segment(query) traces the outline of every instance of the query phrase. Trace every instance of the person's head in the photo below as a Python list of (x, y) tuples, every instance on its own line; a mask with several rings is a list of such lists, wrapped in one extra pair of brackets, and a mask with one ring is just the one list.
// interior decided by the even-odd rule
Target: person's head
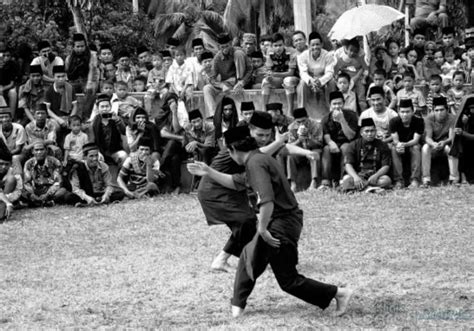
[(137, 50), (138, 64), (140, 65), (144, 65), (148, 63), (151, 63), (152, 57), (151, 59), (151, 54), (148, 48), (147, 47), (142, 45), (143, 46), (138, 47)]
[(262, 35), (260, 38), (260, 47), (261, 51), (265, 54), (267, 54), (267, 52), (272, 46), (272, 36), (268, 35)]
[(117, 62), (119, 68), (122, 69), (128, 70), (130, 66), (130, 54), (128, 50), (124, 49), (123, 49), (119, 51), (117, 58), (118, 59)]
[(340, 92), (341, 91), (342, 93), (346, 93), (349, 91), (349, 87), (351, 78), (350, 77), (347, 73), (343, 72), (341, 72), (337, 77), (337, 86)]
[(83, 147), (83, 155), (85, 160), (87, 164), (90, 168), (97, 168), (99, 164), (99, 149), (98, 147), (95, 143), (91, 142), (86, 144)]
[(474, 36), (474, 26), (469, 26), (467, 27), (466, 27), (464, 32), (465, 36), (466, 39), (471, 38), (473, 38)]
[(42, 127), (45, 125), (47, 118), (47, 109), (46, 104), (42, 103), (40, 104), (38, 104), (34, 112), (34, 118), (37, 126)]
[(54, 84), (58, 87), (64, 87), (67, 79), (66, 71), (64, 66), (54, 66), (53, 69), (53, 74)]
[(76, 54), (84, 54), (87, 48), (86, 40), (84, 35), (79, 33), (77, 33), (73, 35), (73, 52)]
[(425, 30), (421, 29), (415, 29), (413, 33), (413, 46), (419, 48), (423, 48), (425, 44), (426, 40), (426, 34)]
[(266, 110), (272, 117), (273, 122), (275, 122), (283, 113), (283, 105), (280, 103), (270, 103), (266, 105)]
[(176, 49), (180, 44), (179, 40), (171, 37), (171, 38), (168, 39), (164, 48), (170, 52), (172, 57), (174, 56), (174, 52)]
[(472, 38), (466, 38), (465, 43), (465, 47), (467, 55), (471, 60), (474, 60), (474, 37), (470, 37)]
[(406, 51), (406, 55), (407, 61), (409, 64), (413, 64), (414, 65), (418, 60), (418, 55), (417, 51), (413, 48), (408, 48)]
[(158, 70), (161, 69), (163, 63), (163, 59), (162, 54), (158, 52), (158, 53), (152, 55), (152, 64), (154, 68)]
[(343, 41), (344, 51), (346, 55), (350, 58), (355, 58), (359, 55), (360, 51), (360, 45), (359, 41), (356, 36), (355, 38), (349, 40), (345, 40)]
[(107, 80), (112, 80), (115, 78), (116, 72), (116, 66), (112, 63), (106, 63), (104, 67), (104, 75)]
[(465, 84), (466, 79), (466, 75), (464, 71), (458, 70), (453, 73), (453, 75), (452, 84), (455, 89), (462, 89), (464, 84)]
[(443, 46), (448, 47), (453, 46), (454, 42), (455, 32), (454, 27), (444, 27), (442, 30), (442, 40)]
[(137, 107), (139, 108), (136, 108), (132, 115), (132, 122), (136, 123), (137, 124), (142, 124), (147, 122), (148, 120), (148, 115), (146, 111), (146, 110), (141, 107)]
[(442, 78), (441, 76), (437, 74), (434, 74), (430, 76), (429, 83), (429, 90), (434, 93), (439, 93), (441, 90), (442, 82)]
[(195, 56), (198, 58), (205, 50), (204, 43), (202, 39), (200, 38), (196, 38), (192, 40), (192, 48), (194, 56)]
[(252, 33), (244, 33), (242, 37), (242, 47), (243, 49), (248, 55), (251, 54), (257, 50), (257, 42), (256, 35)]
[(335, 50), (339, 48), (341, 44), (340, 43), (337, 39), (333, 39), (330, 41), (331, 43), (332, 50)]
[(300, 125), (306, 122), (308, 118), (308, 116), (307, 112), (305, 108), (296, 108), (295, 110), (294, 108), (293, 114), (294, 122), (298, 123), (298, 125)]
[(184, 48), (183, 47), (179, 47), (175, 49), (174, 55), (174, 59), (175, 59), (177, 64), (181, 66), (182, 65), (184, 64), (186, 57), (186, 53)]
[(133, 82), (133, 88), (134, 92), (142, 92), (146, 91), (146, 89), (147, 77), (141, 75), (136, 77), (135, 78)]
[(434, 51), (434, 60), (437, 66), (440, 67), (444, 64), (445, 61), (444, 56), (444, 50), (440, 48)]
[(51, 45), (49, 41), (47, 40), (40, 40), (42, 41), (38, 42), (37, 48), (39, 55), (45, 58), (49, 58), (48, 57), (51, 52)]
[(377, 46), (374, 51), (374, 54), (377, 61), (382, 61), (384, 60), (384, 56), (389, 53), (388, 52), (386, 48), (385, 47), (385, 46)]
[(280, 54), (282, 54), (285, 50), (284, 39), (283, 35), (279, 33), (275, 33), (272, 37), (272, 44), (273, 52), (279, 55)]
[(113, 54), (111, 46), (109, 44), (103, 43), (105, 44), (101, 44), (99, 55), (99, 59), (100, 59), (102, 63), (106, 64), (108, 63), (112, 63), (114, 59), (113, 56)]
[(385, 109), (385, 93), (382, 86), (372, 86), (369, 90), (369, 96), (372, 108), (376, 113), (380, 113), (384, 111)]
[(82, 121), (80, 117), (76, 115), (74, 115), (69, 118), (69, 127), (71, 130), (73, 134), (77, 134), (81, 131), (82, 127)]
[(248, 123), (249, 123), (251, 118), (254, 113), (255, 109), (254, 103), (251, 101), (245, 101), (241, 103), (241, 115), (244, 121), (245, 121)]
[(305, 50), (306, 46), (306, 36), (304, 32), (303, 31), (297, 30), (298, 31), (294, 31), (292, 35), (292, 43), (294, 48), (299, 52), (301, 52)]
[(6, 174), (9, 170), (11, 166), (12, 162), (12, 156), (10, 152), (8, 151), (0, 150), (0, 173), (2, 176)]
[(213, 58), (214, 57), (212, 53), (208, 51), (205, 51), (201, 53), (201, 54), (198, 58), (199, 62), (204, 70), (206, 71), (210, 70), (212, 66), (212, 62)]
[(334, 91), (329, 93), (329, 101), (330, 111), (341, 111), (343, 107), (344, 103), (344, 98), (343, 94), (339, 91)]
[(321, 52), (323, 44), (322, 43), (322, 39), (321, 35), (317, 32), (313, 31), (314, 32), (311, 32), (308, 38), (309, 46), (310, 49), (312, 53), (318, 56)]
[(435, 97), (437, 98), (433, 98), (433, 111), (435, 119), (435, 121), (440, 122), (444, 122), (448, 116), (448, 106), (447, 99), (444, 97)]
[(103, 94), (106, 94), (110, 96), (112, 96), (114, 91), (114, 84), (112, 81), (108, 80), (104, 81), (103, 81), (101, 85), (101, 91), (99, 91)]
[(96, 103), (97, 110), (99, 115), (101, 115), (104, 120), (104, 118), (106, 119), (111, 117), (111, 99), (109, 95), (103, 94), (101, 94), (97, 96)]
[(222, 33), (217, 36), (217, 41), (219, 50), (225, 55), (229, 54), (232, 48), (232, 40), (228, 33)]
[(258, 148), (258, 145), (256, 141), (250, 134), (249, 128), (246, 126), (239, 126), (232, 128), (228, 129), (224, 134), (225, 144), (228, 148), (229, 154), (231, 157), (237, 164), (242, 165), (245, 163), (245, 157), (247, 153), (254, 150)]
[(144, 160), (146, 158), (151, 154), (151, 150), (152, 142), (150, 138), (146, 137), (142, 137), (138, 140), (137, 147), (137, 151), (138, 157), (140, 160)]
[(4, 131), (10, 131), (12, 128), (12, 115), (10, 110), (9, 107), (1, 107), (0, 110), (0, 123)]
[(375, 123), (373, 119), (369, 117), (370, 118), (364, 118), (361, 120), (360, 131), (359, 130), (362, 140), (368, 142), (372, 142), (375, 140), (376, 136), (376, 127)]
[(408, 124), (412, 121), (411, 120), (414, 115), (414, 107), (411, 99), (401, 99), (399, 103), (399, 116), (403, 124)]
[(386, 74), (385, 70), (381, 69), (376, 69), (374, 72), (373, 78), (373, 82), (375, 86), (380, 86), (381, 88), (384, 84), (386, 79)]
[(222, 101), (222, 119), (225, 121), (229, 121), (232, 117), (235, 112), (236, 112), (235, 105), (234, 101), (231, 99), (227, 97), (224, 97)]
[(407, 69), (403, 76), (403, 85), (406, 90), (412, 90), (414, 87), (415, 80), (415, 76), (413, 72)]
[(33, 143), (33, 147), (32, 152), (34, 158), (38, 161), (40, 161), (40, 162), (45, 160), (47, 155), (47, 151), (45, 142), (42, 140), (38, 140)]
[(450, 64), (454, 63), (455, 57), (454, 51), (452, 47), (450, 47), (445, 50), (445, 52), (444, 57), (446, 62)]
[(163, 110), (169, 111), (177, 109), (178, 101), (178, 97), (176, 94), (172, 93), (168, 93), (166, 97), (164, 99), (164, 103), (162, 107)]
[(266, 112), (260, 111), (255, 111), (252, 116), (249, 123), (250, 134), (256, 141), (259, 147), (265, 146), (270, 142), (272, 134), (273, 122), (271, 115)]
[(169, 68), (173, 62), (173, 60), (172, 53), (168, 50), (163, 50), (161, 53), (163, 61), (163, 65), (167, 68)]
[(129, 89), (127, 83), (126, 83), (122, 81), (117, 81), (119, 82), (115, 82), (114, 87), (114, 91), (118, 98), (120, 99), (124, 99), (128, 95)]
[(203, 126), (203, 118), (201, 113), (199, 109), (195, 109), (191, 111), (188, 114), (189, 121), (191, 125), (194, 130), (201, 130)]
[(263, 67), (264, 63), (264, 57), (262, 52), (260, 51), (254, 51), (254, 52), (249, 55), (249, 56), (251, 59), (253, 68), (256, 69)]
[(386, 41), (385, 45), (388, 51), (388, 54), (392, 57), (394, 58), (398, 56), (399, 55), (400, 47), (400, 43), (396, 40), (391, 38)]
[(33, 85), (38, 85), (42, 81), (42, 77), (43, 73), (42, 70), (41, 65), (31, 65), (30, 68), (30, 72), (29, 77)]
[(434, 58), (434, 55), (436, 48), (437, 50), (436, 43), (432, 41), (427, 41), (425, 44), (424, 48), (425, 56), (430, 60)]

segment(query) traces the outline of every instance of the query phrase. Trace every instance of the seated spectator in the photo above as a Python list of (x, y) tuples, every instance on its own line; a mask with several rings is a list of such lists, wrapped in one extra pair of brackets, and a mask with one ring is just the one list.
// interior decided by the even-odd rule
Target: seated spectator
[(138, 143), (141, 138), (148, 138), (151, 142), (151, 154), (157, 161), (159, 158), (159, 134), (156, 127), (153, 122), (150, 121), (147, 113), (142, 107), (138, 107), (133, 112), (129, 122), (126, 127), (126, 133), (127, 141), (130, 151), (133, 152), (137, 151)]
[(48, 156), (45, 142), (37, 139), (33, 144), (33, 157), (26, 161), (23, 172), (24, 176), (24, 189), (22, 195), (22, 201), (30, 207), (37, 207), (42, 206), (47, 207), (54, 206), (55, 203), (63, 203), (67, 201), (69, 194), (65, 188), (61, 187), (62, 182), (61, 171), (61, 164), (59, 160), (52, 156)]
[(88, 135), (81, 131), (82, 125), (82, 121), (80, 117), (76, 115), (70, 117), (69, 122), (69, 129), (72, 131), (66, 135), (63, 148), (64, 150), (64, 155), (63, 166), (65, 167), (69, 164), (74, 162), (78, 162), (83, 160), (83, 152), (82, 148), (88, 141)]
[(414, 48), (418, 54), (418, 59), (423, 59), (424, 55), (425, 55), (424, 50), (425, 45), (426, 41), (426, 30), (424, 29), (415, 29), (412, 33), (412, 42), (411, 40), (410, 46)]
[[(115, 78), (115, 72), (114, 58), (111, 45), (103, 42), (100, 46), (100, 51), (98, 55), (98, 61), (99, 77), (100, 83)], [(114, 75), (110, 75), (112, 73), (107, 70), (111, 68), (114, 68)]]
[(460, 158), (460, 168), (467, 182), (474, 185), (474, 97), (471, 93), (465, 100), (461, 108), (461, 112), (458, 114), (455, 126), (455, 136), (452, 149), (450, 154)]
[(356, 190), (360, 191), (368, 189), (377, 188), (385, 189), (391, 186), (391, 180), (388, 174), (390, 169), (391, 159), (391, 153), (389, 148), (386, 143), (376, 138), (376, 127), (372, 118), (366, 118), (361, 121), (360, 132), (361, 137), (349, 143), (344, 156), (345, 169), (346, 173), (343, 178), (342, 183), (342, 191)]
[(88, 46), (84, 35), (79, 33), (73, 34), (73, 46), (71, 54), (65, 59), (65, 67), (69, 83), (73, 86), (76, 93), (84, 93), (92, 95), (95, 94), (98, 84), (99, 76), (97, 55), (95, 51), (91, 51)]
[(247, 56), (249, 56), (253, 53), (258, 50), (257, 45), (257, 38), (255, 34), (251, 33), (244, 33), (242, 36), (242, 41), (241, 48), (243, 49)]
[(460, 107), (462, 102), (464, 98), (468, 93), (468, 89), (464, 87), (465, 79), (466, 77), (464, 71), (456, 71), (453, 75), (452, 83), (452, 87), (447, 91), (448, 104), (450, 107), (452, 113), (456, 114), (460, 111)]
[(57, 146), (56, 135), (57, 124), (55, 124), (53, 120), (49, 119), (47, 115), (47, 108), (45, 104), (41, 104), (34, 110), (34, 120), (25, 126), (26, 140), (26, 145), (24, 146), (23, 159), (29, 158), (34, 144), (38, 140), (43, 142), (46, 145), (49, 155), (52, 155), (56, 158), (60, 160), (62, 155), (60, 147)]
[(397, 103), (397, 99), (396, 95), (392, 89), (388, 86), (388, 82), (386, 79), (386, 72), (382, 69), (378, 69), (374, 71), (373, 78), (373, 82), (369, 85), (368, 90), (368, 94), (367, 96), (369, 101), (368, 103), (370, 106), (370, 96), (369, 94), (370, 90), (373, 86), (377, 86), (383, 88), (384, 96), (384, 102), (387, 107), (392, 109), (396, 109)]
[(398, 105), (400, 108), (400, 103), (402, 99), (410, 99), (414, 107), (415, 113), (417, 116), (426, 115), (427, 112), (426, 107), (426, 102), (422, 92), (414, 87), (414, 74), (408, 71), (403, 75), (403, 88), (397, 92)]
[(206, 51), (201, 54), (199, 58), (198, 57), (201, 70), (197, 73), (197, 79), (195, 84), (195, 88), (198, 90), (202, 90), (204, 86), (210, 83), (210, 79), (212, 71), (212, 62), (214, 55), (210, 52)]
[(433, 102), (434, 98), (443, 97), (447, 97), (445, 93), (441, 90), (442, 84), (442, 79), (440, 75), (432, 75), (429, 80), (429, 89), (428, 94), (426, 100), (427, 109), (427, 113), (430, 114), (433, 112)]
[(434, 54), (437, 48), (435, 42), (431, 41), (427, 41), (425, 44), (425, 56), (422, 60), (423, 77), (425, 81), (429, 80), (429, 78), (433, 75), (439, 75), (441, 74), (441, 70), (440, 66), (437, 65), (434, 58)]
[(245, 101), (241, 103), (241, 107), (240, 112), (241, 110), (241, 116), (242, 120), (240, 120), (237, 124), (237, 126), (241, 126), (248, 125), (249, 122), (255, 111), (255, 107), (253, 102), (251, 101)]
[(334, 57), (330, 55), (327, 51), (322, 48), (322, 38), (320, 34), (316, 32), (312, 32), (309, 37), (310, 48), (304, 51), (297, 58), (298, 67), (301, 80), (297, 88), (298, 102), (298, 107), (310, 110), (309, 117), (317, 119), (320, 119), (326, 115), (328, 111), (328, 104), (326, 100), (326, 85), (330, 82), (333, 77), (334, 69)]
[(122, 118), (127, 122), (133, 110), (137, 107), (141, 106), (141, 104), (138, 100), (133, 97), (129, 95), (129, 89), (128, 85), (124, 82), (117, 81), (114, 85), (114, 91), (115, 91), (110, 100), (111, 106), (111, 112), (116, 115)]
[(41, 77), (42, 77), (43, 73), (41, 67), (38, 65), (31, 65), (29, 78), (25, 84), (20, 86), (19, 91), (19, 109), (23, 109), (25, 117), (18, 116), (24, 126), (30, 121), (34, 120), (33, 114), (34, 110), (38, 107), (38, 105), (44, 102), (45, 86)]
[(460, 69), (460, 60), (455, 58), (454, 52), (453, 52), (452, 48), (449, 48), (445, 50), (444, 55), (444, 60), (445, 60), (442, 66), (441, 67), (442, 72), (441, 76), (443, 79), (443, 86), (448, 87), (452, 84), (452, 78), (454, 73)]
[(408, 47), (402, 50), (401, 54), (403, 53), (406, 57), (401, 59), (398, 68), (398, 73), (403, 74), (407, 71), (413, 72), (415, 76), (415, 80), (416, 84), (420, 84), (424, 81), (423, 72), (423, 66), (421, 60), (419, 60), (418, 52), (413, 48)]
[(174, 53), (174, 61), (168, 70), (165, 81), (167, 85), (169, 92), (173, 93), (178, 95), (179, 99), (183, 101), (187, 104), (189, 104), (192, 98), (193, 80), (193, 68), (191, 64), (186, 62), (186, 54), (184, 48), (177, 48)]
[(453, 52), (455, 59), (459, 60), (464, 52), (464, 49), (460, 47), (455, 46), (455, 31), (454, 27), (447, 26), (442, 28), (442, 48), (445, 53), (445, 54), (449, 52), (447, 51)]
[(449, 173), (450, 171), (449, 179), (450, 183), (459, 183), (459, 173), (458, 169), (459, 163), (458, 158), (450, 155), (450, 148), (454, 135), (455, 115), (449, 113), (448, 108), (447, 99), (443, 97), (438, 97), (433, 100), (433, 112), (427, 115), (425, 119), (425, 143), (422, 148), (422, 183), (424, 187), (429, 187), (431, 184), (431, 174), (432, 170), (431, 166), (433, 157), (441, 155), (448, 155)]
[(399, 41), (391, 38), (389, 38), (385, 43), (388, 54), (388, 56), (385, 60), (388, 62), (385, 65), (388, 71), (388, 78), (393, 79), (400, 74), (400, 68), (402, 67), (401, 46)]
[(96, 102), (98, 113), (93, 122), (92, 121), (91, 139), (97, 146), (104, 159), (107, 164), (118, 164), (120, 167), (128, 156), (124, 149), (121, 136), (125, 134), (125, 125), (122, 119), (118, 116), (112, 113), (110, 98), (106, 95), (99, 95)]
[(412, 31), (421, 28), (425, 28), (429, 26), (439, 27), (446, 27), (448, 24), (448, 16), (446, 13), (446, 0), (436, 0), (430, 1), (420, 0), (416, 0), (415, 5), (415, 13), (413, 18), (411, 19), (410, 24)]
[(284, 88), (287, 102), (287, 114), (292, 114), (294, 106), (294, 98), (299, 81), (299, 79), (295, 74), (297, 66), (296, 52), (294, 50), (286, 49), (284, 45), (284, 39), (283, 35), (279, 33), (274, 33), (272, 40), (272, 48), (268, 52), (265, 65), (267, 70), (267, 76), (262, 83), (263, 104), (269, 104), (271, 88)]
[(306, 37), (304, 32), (299, 30), (293, 32), (292, 37), (292, 44), (294, 48), (296, 51), (296, 55), (298, 56), (308, 49), (308, 46), (306, 42)]
[(22, 151), (24, 146), (26, 142), (26, 133), (24, 127), (20, 124), (12, 122), (12, 118), (10, 110), (7, 108), (0, 108), (0, 137), (4, 142), (8, 148), (8, 150), (12, 157), (12, 162), (13, 170), (15, 174), (22, 174), (22, 168), (21, 163), (23, 159)]
[(76, 206), (105, 204), (116, 201), (120, 201), (124, 198), (124, 194), (122, 190), (113, 186), (111, 173), (107, 164), (99, 160), (99, 147), (93, 143), (89, 143), (83, 146), (83, 151), (84, 161), (78, 163), (73, 166), (71, 174), (71, 180), (72, 192), (78, 197)]
[(213, 118), (213, 120), (215, 131), (215, 140), (221, 150), (224, 148), (223, 141), (223, 133), (229, 129), (236, 126), (238, 122), (238, 115), (236, 107), (234, 101), (230, 98), (224, 97), (220, 105)]
[(336, 80), (336, 84), (339, 91), (343, 94), (344, 98), (344, 103), (343, 108), (346, 109), (351, 110), (358, 114), (359, 113), (357, 100), (356, 99), (356, 94), (351, 90), (350, 89), (351, 79), (349, 75), (344, 72), (341, 72), (338, 76)]
[(108, 63), (104, 65), (104, 81), (109, 81), (113, 83), (116, 82), (116, 77), (117, 67), (113, 64), (115, 63)]
[(280, 103), (270, 103), (266, 105), (266, 110), (272, 117), (272, 119), (276, 133), (281, 134), (282, 134), (288, 131), (289, 129), (290, 124), (295, 120), (291, 117), (284, 114), (283, 113), (283, 105)]
[(119, 51), (117, 58), (117, 69), (115, 74), (116, 76), (116, 82), (124, 82), (127, 86), (130, 91), (133, 87), (133, 82), (137, 74), (136, 68), (132, 64), (130, 58), (130, 54), (127, 50), (123, 49)]
[(151, 149), (152, 141), (145, 137), (139, 139), (137, 145), (138, 147), (136, 151), (131, 153), (124, 163), (117, 178), (117, 182), (120, 187), (128, 198), (133, 199), (137, 199), (146, 196), (152, 196), (157, 195), (160, 191), (158, 185), (158, 178), (154, 172), (154, 162), (155, 162), (151, 156)]
[(166, 76), (167, 72), (174, 61), (173, 59), (174, 57), (174, 47), (172, 51), (168, 50), (163, 50), (161, 53), (163, 61), (163, 68), (165, 76), (166, 79)]
[(0, 222), (7, 220), (12, 214), (14, 205), (18, 202), (22, 194), (23, 184), (21, 176), (18, 174), (13, 174), (13, 169), (11, 168), (12, 162), (11, 154), (5, 151), (0, 151)]
[(176, 94), (168, 93), (164, 100), (163, 106), (155, 121), (156, 126), (160, 132), (162, 140), (162, 150), (163, 150), (160, 162), (162, 171), (168, 175), (170, 189), (172, 194), (178, 194), (180, 190), (181, 178), (181, 162), (184, 158), (184, 151), (183, 147), (184, 138), (183, 129), (179, 124), (177, 107), (178, 97)]
[(171, 55), (172, 59), (174, 56), (175, 50), (179, 47), (180, 43), (176, 38), (170, 37), (167, 41), (165, 46), (165, 50), (169, 51)]
[[(244, 86), (246, 86), (250, 78), (252, 70), (251, 64), (244, 51), (232, 46), (231, 39), (228, 34), (220, 34), (218, 37), (219, 51), (214, 58), (209, 84), (204, 86), (203, 90), (206, 113), (202, 115), (207, 118), (214, 115), (218, 105), (221, 100), (226, 94), (231, 93), (238, 95), (242, 93)], [(220, 75), (220, 80), (217, 79)]]
[(270, 35), (261, 35), (260, 38), (260, 49), (264, 55), (264, 56), (268, 56), (268, 51), (271, 49), (272, 45), (272, 36)]
[[(64, 62), (62, 58), (53, 53), (50, 42), (47, 40), (42, 40), (38, 43), (37, 48), (39, 55), (32, 60), (30, 66), (40, 66), (41, 70), (42, 80), (48, 85), (54, 83), (54, 77), (53, 70), (54, 66), (64, 66)], [(31, 68), (30, 73), (31, 75)]]
[(264, 64), (264, 57), (262, 51), (255, 51), (247, 56), (251, 59), (252, 65), (252, 74), (250, 80), (248, 84), (245, 88), (254, 89), (259, 89), (262, 87), (262, 83), (264, 79), (267, 75), (267, 70)]
[(386, 143), (390, 143), (392, 139), (389, 129), (389, 123), (391, 119), (397, 117), (398, 115), (396, 111), (392, 109), (385, 106), (385, 93), (383, 88), (379, 86), (374, 86), (369, 89), (369, 93), (368, 95), (370, 99), (371, 107), (361, 113), (359, 121), (360, 125), (363, 119), (368, 118), (372, 118), (375, 124), (376, 128), (376, 138), (381, 140)]
[(316, 120), (309, 118), (305, 108), (296, 108), (293, 113), (294, 121), (289, 127), (289, 138), (288, 143), (292, 144), (313, 152), (318, 152), (313, 154), (311, 158), (300, 155), (288, 155), (288, 177), (291, 182), (291, 190), (296, 193), (297, 185), (297, 176), (301, 169), (301, 168), (309, 165), (311, 172), (311, 182), (309, 188), (313, 189), (317, 188), (318, 182), (318, 165), (320, 161), (320, 156), (323, 145), (323, 138), (322, 129), (320, 125)]
[(133, 92), (140, 93), (145, 92), (146, 90), (147, 77), (141, 75), (136, 77), (135, 78), (133, 82)]
[(343, 109), (344, 97), (340, 91), (330, 92), (330, 113), (322, 120), (324, 144), (322, 156), (322, 178), (321, 187), (322, 189), (338, 185), (342, 175), (342, 171), (341, 167), (343, 162), (343, 156), (347, 147), (349, 142), (355, 139), (358, 129), (357, 120), (357, 114), (352, 111)]
[(414, 107), (411, 99), (401, 99), (399, 106), (399, 116), (390, 120), (389, 126), (393, 141), (392, 152), (392, 157), (395, 186), (397, 190), (405, 187), (403, 160), (409, 157), (410, 165), (410, 183), (409, 188), (416, 188), (419, 186), (421, 171), (421, 152), (420, 139), (424, 132), (424, 123), (422, 118), (414, 115)]
[(166, 77), (166, 71), (163, 66), (163, 58), (162, 53), (159, 52), (153, 55), (152, 56), (152, 61), (153, 67), (150, 71), (149, 75), (148, 76), (147, 83), (146, 85), (148, 89), (154, 89), (158, 91), (161, 88), (154, 88), (158, 85), (159, 86), (164, 86)]
[(188, 57), (186, 61), (192, 69), (192, 74), (193, 88), (198, 90), (198, 82), (199, 78), (202, 68), (200, 59), (203, 53), (207, 52), (205, 48), (203, 40), (200, 38), (196, 38), (192, 40), (192, 56)]
[(18, 96), (15, 85), (16, 74), (16, 68), (8, 58), (5, 53), (0, 53), (0, 106), (4, 106), (8, 105), (13, 116), (15, 114), (17, 98)]
[(137, 67), (151, 67), (152, 65), (152, 58), (149, 48), (144, 45), (140, 45), (142, 46), (137, 47), (137, 52), (136, 50), (138, 61)]
[(474, 37), (470, 37), (472, 38), (466, 38), (465, 42), (465, 46), (466, 52), (463, 56), (463, 61), (461, 64), (461, 69), (465, 72), (468, 84), (469, 83), (474, 84), (474, 72), (473, 68), (474, 60)]
[(184, 146), (187, 153), (193, 155), (194, 160), (202, 161), (209, 165), (213, 158), (217, 153), (215, 138), (215, 132), (213, 123), (204, 122), (201, 113), (198, 108), (189, 112), (189, 123), (185, 130), (185, 135)]

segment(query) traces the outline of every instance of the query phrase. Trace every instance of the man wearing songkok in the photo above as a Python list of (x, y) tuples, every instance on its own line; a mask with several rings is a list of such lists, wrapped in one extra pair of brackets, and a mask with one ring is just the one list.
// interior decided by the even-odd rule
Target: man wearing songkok
[(30, 65), (30, 75), (31, 73), (31, 66), (38, 66), (41, 70), (41, 75), (42, 79), (45, 83), (50, 84), (54, 82), (53, 74), (53, 70), (54, 66), (64, 66), (64, 62), (61, 57), (57, 56), (52, 51), (51, 43), (47, 40), (41, 40), (37, 46), (37, 50), (39, 54), (36, 58), (33, 59)]
[(240, 112), (241, 110), (241, 116), (242, 120), (240, 120), (237, 124), (237, 126), (248, 125), (249, 122), (255, 111), (255, 107), (253, 102), (251, 101), (245, 101), (241, 103)]
[(26, 133), (24, 128), (21, 124), (13, 123), (11, 113), (9, 108), (0, 108), (0, 139), (3, 140), (12, 156), (13, 168), (16, 174), (21, 174), (22, 172), (21, 161), (23, 160), (22, 153), (22, 149), (26, 142)]
[(192, 155), (195, 160), (203, 161), (207, 164), (211, 163), (212, 159), (217, 153), (215, 138), (215, 132), (213, 124), (203, 120), (202, 115), (198, 108), (188, 112), (189, 123), (185, 129), (185, 137), (184, 144), (186, 152)]
[(423, 119), (414, 115), (414, 107), (411, 99), (401, 99), (399, 106), (399, 116), (390, 120), (389, 126), (393, 141), (392, 150), (392, 159), (395, 185), (395, 189), (405, 188), (405, 181), (403, 175), (403, 160), (409, 157), (410, 165), (410, 184), (409, 188), (418, 188), (421, 174), (421, 151), (420, 140), (424, 132), (424, 123)]
[(324, 145), (322, 157), (322, 176), (321, 189), (331, 187), (331, 179), (334, 185), (338, 185), (342, 175), (343, 159), (344, 154), (349, 142), (355, 139), (358, 129), (357, 118), (357, 114), (350, 110), (343, 109), (344, 99), (343, 94), (339, 91), (335, 91), (330, 93), (329, 97), (330, 101), (330, 113), (322, 120)]
[(266, 111), (272, 116), (272, 120), (275, 128), (275, 131), (279, 133), (280, 134), (282, 134), (288, 131), (289, 125), (293, 122), (293, 118), (284, 114), (283, 113), (283, 105), (280, 103), (270, 103), (266, 105)]
[(380, 191), (391, 186), (391, 180), (388, 175), (391, 163), (391, 153), (389, 148), (386, 143), (381, 140), (376, 138), (376, 125), (372, 118), (366, 118), (361, 121), (360, 132), (361, 137), (349, 143), (344, 156), (345, 169), (346, 173), (343, 178), (342, 183), (342, 191), (356, 190), (361, 191), (366, 189), (369, 191)]
[(13, 206), (17, 203), (21, 196), (23, 187), (22, 177), (18, 174), (14, 174), (12, 167), (11, 169), (12, 161), (11, 155), (8, 151), (0, 150), (0, 223), (6, 220), (10, 217), (13, 210)]
[(29, 78), (26, 83), (20, 86), (19, 91), (19, 99), (18, 110), (22, 109), (24, 111), (24, 115), (21, 115), (18, 111), (18, 117), (21, 121), (21, 123), (24, 127), (29, 121), (34, 121), (33, 114), (38, 105), (44, 102), (45, 86), (42, 79), (43, 72), (40, 65), (30, 65), (30, 71)]
[(319, 169), (320, 156), (323, 145), (323, 134), (321, 125), (313, 119), (309, 118), (305, 108), (296, 108), (293, 113), (294, 121), (289, 127), (289, 144), (293, 144), (305, 149), (318, 152), (314, 154), (317, 157), (310, 159), (300, 155), (288, 155), (288, 177), (291, 182), (291, 189), (294, 193), (297, 188), (297, 177), (298, 173), (301, 173), (301, 167), (309, 165), (311, 172), (311, 182), (309, 188), (314, 190), (318, 185), (317, 181)]
[(447, 98), (441, 97), (433, 98), (433, 112), (427, 115), (424, 120), (425, 124), (425, 142), (422, 148), (421, 156), (422, 168), (422, 183), (425, 188), (431, 185), (431, 172), (435, 170), (432, 166), (432, 159), (438, 156), (443, 156), (447, 155), (448, 159), (449, 173), (449, 179), (450, 183), (458, 183), (459, 179), (459, 161), (457, 157), (450, 155), (451, 146), (454, 136), (455, 115), (451, 114), (448, 110)]

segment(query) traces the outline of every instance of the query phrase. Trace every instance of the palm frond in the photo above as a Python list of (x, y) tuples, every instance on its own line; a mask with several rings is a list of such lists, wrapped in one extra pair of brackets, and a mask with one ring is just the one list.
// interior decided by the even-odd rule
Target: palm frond
[(186, 15), (182, 13), (173, 13), (169, 14), (163, 14), (158, 16), (154, 19), (153, 24), (155, 35), (160, 35), (164, 33), (169, 29), (175, 28), (176, 29), (183, 23), (184, 23), (186, 19)]
[(240, 31), (240, 25), (242, 21), (246, 19), (250, 16), (250, 12), (251, 6), (249, 6), (249, 2), (246, 0), (229, 0), (226, 7), (223, 17), (224, 21), (224, 24), (227, 28), (233, 35), (237, 35)]

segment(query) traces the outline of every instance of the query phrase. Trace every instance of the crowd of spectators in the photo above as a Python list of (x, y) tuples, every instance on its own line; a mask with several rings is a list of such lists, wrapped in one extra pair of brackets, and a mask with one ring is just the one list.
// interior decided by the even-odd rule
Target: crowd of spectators
[[(447, 181), (454, 185), (474, 182), (474, 97), (469, 97), (474, 79), (474, 29), (467, 29), (462, 41), (441, 16), (444, 25), (437, 40), (428, 20), (414, 22), (410, 44), (404, 48), (399, 40), (390, 39), (372, 49), (370, 58), (364, 53), (359, 39), (332, 41), (330, 49), (324, 49), (322, 36), (314, 31), (309, 36), (298, 30), (288, 37), (279, 33), (258, 37), (248, 32), (235, 39), (224, 33), (217, 37), (218, 54), (210, 53), (202, 39), (193, 39), (191, 49), (185, 49), (178, 40), (170, 38), (159, 52), (140, 46), (134, 53), (102, 43), (98, 49), (88, 43), (84, 34), (73, 34), (71, 53), (64, 59), (56, 55), (54, 46), (47, 39), (37, 43), (37, 54), (26, 73), (20, 72), (14, 49), (0, 48), (0, 173), (2, 218), (9, 217), (13, 208), (47, 206), (62, 203), (78, 206), (94, 205), (164, 193), (179, 194), (183, 161), (199, 160), (210, 164), (219, 150), (225, 149), (222, 133), (233, 126), (248, 125), (252, 128), (252, 116), (261, 110), (271, 115), (273, 125), (261, 128), (268, 141), (278, 139), (312, 153), (297, 155), (276, 153), (295, 191), (301, 170), (307, 167), (311, 181), (309, 188), (378, 191), (389, 188), (432, 186), (432, 175), (443, 180), (443, 165), (448, 170)], [(244, 101), (245, 89), (261, 90), (261, 102)], [(196, 106), (195, 91), (202, 91), (203, 99), (201, 108)], [(276, 91), (285, 95), (284, 103), (272, 102)], [(195, 179), (192, 184), (194, 189), (200, 179)]]

